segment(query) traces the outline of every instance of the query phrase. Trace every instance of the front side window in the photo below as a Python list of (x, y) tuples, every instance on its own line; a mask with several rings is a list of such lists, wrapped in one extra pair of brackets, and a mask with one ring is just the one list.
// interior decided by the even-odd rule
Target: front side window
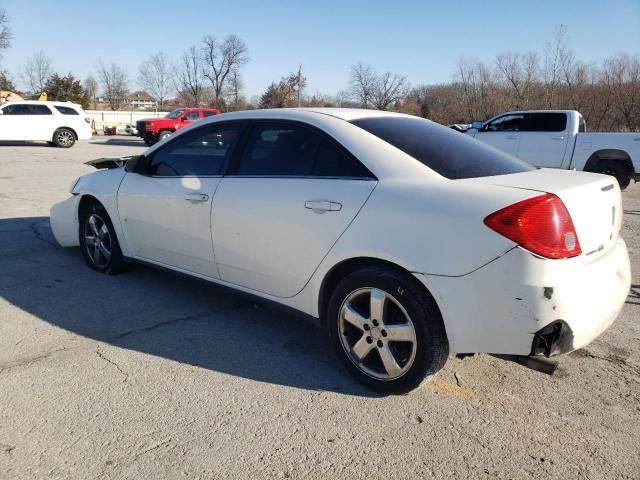
[(198, 120), (199, 116), (199, 115), (198, 111), (191, 111), (186, 114), (186, 118), (189, 120)]
[(25, 110), (26, 105), (22, 104), (14, 104), (4, 107), (2, 111), (4, 115), (26, 115), (26, 108)]
[(220, 175), (223, 167), (229, 158), (233, 147), (243, 127), (242, 123), (208, 125), (180, 136), (153, 154), (147, 174), (160, 177), (205, 176), (213, 176)]
[(508, 132), (521, 131), (523, 128), (525, 118), (524, 114), (508, 114), (500, 117), (494, 120), (487, 124), (483, 130), (489, 132)]
[(45, 105), (26, 104), (28, 105), (25, 105), (26, 109), (26, 114), (29, 115), (52, 115), (52, 113), (50, 109)]
[(307, 176), (311, 174), (314, 156), (321, 137), (310, 129), (295, 124), (258, 123), (252, 128), (236, 172), (239, 175), (284, 176)]
[(72, 107), (62, 106), (55, 105), (54, 108), (59, 112), (62, 114), (67, 115), (79, 115), (79, 112), (73, 108)]
[(165, 117), (166, 118), (175, 119), (181, 116), (184, 111), (184, 109), (180, 108), (182, 109), (176, 109), (168, 113)]
[(352, 121), (353, 124), (387, 142), (448, 179), (459, 179), (481, 177), (523, 172), (535, 169), (531, 165), (465, 135), (462, 135), (454, 130), (417, 117), (388, 117), (366, 118)]

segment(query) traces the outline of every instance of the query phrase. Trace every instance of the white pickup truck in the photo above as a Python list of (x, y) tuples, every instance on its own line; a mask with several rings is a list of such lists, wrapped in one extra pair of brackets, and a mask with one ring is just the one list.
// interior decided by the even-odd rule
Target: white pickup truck
[(616, 177), (622, 189), (626, 188), (632, 179), (636, 181), (640, 180), (640, 133), (587, 133), (585, 121), (579, 112), (572, 110), (534, 110), (503, 113), (485, 122), (473, 122), (472, 127), (464, 133), (519, 158), (537, 167), (544, 167), (581, 170), (608, 174)]

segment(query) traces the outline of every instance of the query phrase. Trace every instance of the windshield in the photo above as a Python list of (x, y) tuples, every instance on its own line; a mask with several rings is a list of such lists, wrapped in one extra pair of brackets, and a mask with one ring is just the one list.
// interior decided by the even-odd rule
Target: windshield
[(165, 117), (166, 118), (174, 119), (179, 117), (180, 116), (181, 116), (184, 111), (184, 109), (176, 109), (167, 114)]
[(422, 118), (405, 116), (399, 117), (388, 116), (367, 118), (352, 121), (353, 124), (378, 137), (409, 155), (446, 178), (453, 179), (473, 178), (523, 172), (535, 169), (531, 165), (458, 132)]

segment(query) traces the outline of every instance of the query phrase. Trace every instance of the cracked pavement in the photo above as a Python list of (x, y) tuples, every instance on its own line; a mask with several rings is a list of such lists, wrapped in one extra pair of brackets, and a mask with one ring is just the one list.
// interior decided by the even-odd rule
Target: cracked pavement
[(406, 396), (381, 398), (353, 383), (331, 354), (324, 333), (292, 313), (227, 289), (142, 266), (120, 276), (104, 276), (86, 268), (78, 250), (57, 247), (49, 229), (48, 207), (68, 196), (68, 186), (76, 176), (93, 170), (82, 163), (93, 158), (141, 153), (141, 141), (127, 137), (97, 138), (65, 150), (39, 145), (0, 145), (0, 479), (281, 478), (491, 478), (640, 479), (640, 275), (640, 185), (631, 186), (623, 196), (625, 215), (624, 235), (631, 252), (634, 286), (622, 313), (612, 328), (588, 347), (560, 358), (560, 369), (553, 378), (485, 355), (459, 360), (452, 357), (435, 381)]

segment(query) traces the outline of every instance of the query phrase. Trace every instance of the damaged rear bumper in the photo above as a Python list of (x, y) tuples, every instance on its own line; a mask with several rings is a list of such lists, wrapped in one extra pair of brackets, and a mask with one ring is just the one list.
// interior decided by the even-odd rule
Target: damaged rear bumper
[(620, 237), (608, 250), (595, 258), (584, 256), (562, 260), (541, 259), (520, 248), (515, 248), (479, 270), (460, 277), (448, 277), (428, 275), (416, 275), (433, 294), (441, 310), (450, 345), (450, 351), (454, 353), (489, 353), (526, 356), (553, 356), (582, 348), (606, 330), (616, 319), (625, 302), (631, 283), (629, 260), (625, 242)]

